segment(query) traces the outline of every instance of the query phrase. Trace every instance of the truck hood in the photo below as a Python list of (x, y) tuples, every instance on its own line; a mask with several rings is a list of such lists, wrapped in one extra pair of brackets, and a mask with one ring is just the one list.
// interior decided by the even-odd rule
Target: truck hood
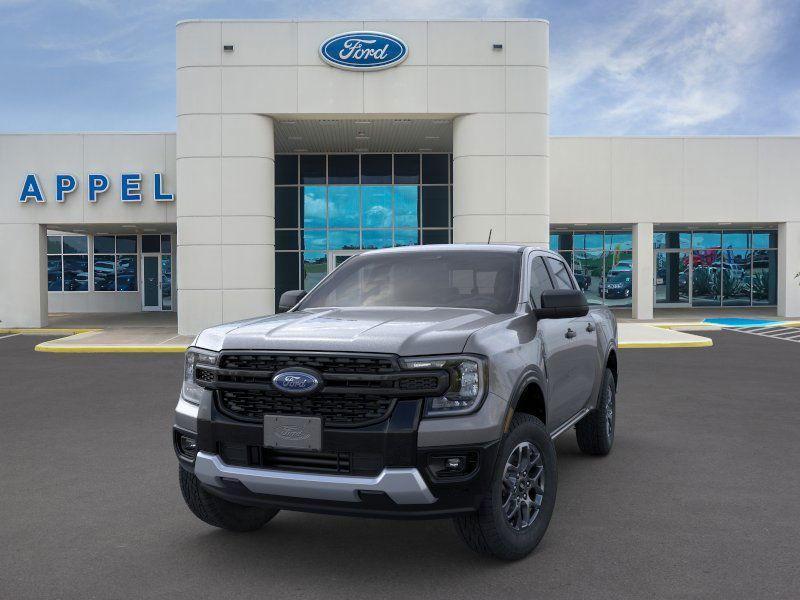
[(389, 353), (405, 356), (441, 354), (453, 354), (462, 352), (470, 335), (479, 329), (507, 318), (484, 310), (453, 308), (358, 308), (316, 309), (285, 313), (273, 316), (216, 326), (203, 331), (196, 339), (194, 345), (211, 350), (261, 350)]

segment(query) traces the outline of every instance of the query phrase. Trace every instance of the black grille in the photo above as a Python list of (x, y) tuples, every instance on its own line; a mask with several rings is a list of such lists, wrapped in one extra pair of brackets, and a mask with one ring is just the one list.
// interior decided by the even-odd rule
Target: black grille
[(382, 357), (327, 355), (283, 354), (236, 354), (221, 356), (220, 367), (224, 369), (243, 370), (251, 370), (272, 372), (291, 367), (304, 367), (314, 369), (324, 374), (386, 374), (396, 372), (397, 368), (391, 359)]
[(430, 376), (422, 376), (418, 377), (408, 377), (400, 379), (398, 383), (399, 389), (403, 390), (426, 391), (436, 390), (439, 386), (439, 381), (436, 377)]
[(361, 426), (382, 420), (388, 416), (394, 406), (395, 398), (363, 394), (328, 394), (303, 397), (289, 397), (278, 395), (268, 390), (219, 390), (219, 407), (222, 412), (233, 418), (246, 421), (262, 422), (264, 415), (322, 416), (324, 426)]
[(368, 475), (377, 475), (383, 468), (382, 456), (378, 454), (362, 453), (352, 453), (348, 451), (326, 451), (322, 452), (310, 451), (280, 450), (239, 443), (221, 442), (218, 444), (220, 456), (225, 463), (230, 465), (302, 472), (314, 472)]

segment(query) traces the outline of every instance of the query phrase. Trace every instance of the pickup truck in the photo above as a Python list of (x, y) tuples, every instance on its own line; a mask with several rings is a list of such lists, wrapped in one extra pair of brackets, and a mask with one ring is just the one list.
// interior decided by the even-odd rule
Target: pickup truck
[(199, 334), (186, 354), (183, 384), (174, 419), (173, 441), (179, 464), (180, 488), (190, 510), (207, 524), (233, 531), (257, 531), (281, 510), (396, 518), (453, 518), (458, 535), (475, 551), (508, 560), (521, 559), (535, 548), (545, 533), (554, 508), (557, 483), (555, 438), (574, 427), (580, 449), (588, 455), (608, 455), (614, 439), (616, 390), (618, 379), (617, 325), (608, 309), (589, 306), (566, 262), (558, 254), (524, 245), (434, 245), (371, 251), (346, 260), (310, 291), (286, 291), (279, 300), (279, 314), (212, 327)]

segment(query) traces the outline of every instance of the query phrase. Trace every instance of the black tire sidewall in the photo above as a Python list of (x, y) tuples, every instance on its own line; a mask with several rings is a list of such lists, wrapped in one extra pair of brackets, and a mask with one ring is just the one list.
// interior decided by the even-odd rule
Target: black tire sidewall
[[(552, 441), (543, 424), (532, 416), (520, 414), (514, 417), (509, 433), (505, 436), (496, 461), (490, 498), (492, 525), (500, 541), (504, 547), (503, 558), (522, 558), (536, 547), (546, 532), (555, 506), (557, 486), (557, 475), (556, 452)], [(514, 530), (507, 522), (502, 510), (502, 478), (506, 462), (512, 450), (520, 443), (525, 441), (531, 441), (541, 453), (544, 467), (544, 484), (545, 492), (540, 512), (532, 525), (521, 531)]]

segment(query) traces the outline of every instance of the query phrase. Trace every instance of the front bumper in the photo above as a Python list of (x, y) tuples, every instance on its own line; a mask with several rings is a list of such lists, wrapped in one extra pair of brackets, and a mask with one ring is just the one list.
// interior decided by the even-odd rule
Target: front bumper
[[(270, 459), (273, 452), (263, 448), (263, 425), (231, 419), (219, 411), (211, 394), (197, 406), (180, 399), (175, 413), (174, 436), (187, 435), (196, 438), (198, 451), (196, 458), (191, 460), (176, 450), (181, 467), (195, 474), (208, 492), (238, 504), (333, 514), (396, 518), (431, 518), (452, 516), (477, 510), (491, 481), (506, 403), (490, 393), (480, 411), (467, 417), (421, 420), (422, 400), (399, 400), (389, 418), (380, 423), (358, 428), (323, 428), (322, 452), (327, 456), (347, 456), (345, 472), (314, 472), (310, 469), (294, 470), (284, 464), (275, 469)], [(468, 467), (464, 473), (443, 475), (434, 468), (445, 456), (467, 456)]]

